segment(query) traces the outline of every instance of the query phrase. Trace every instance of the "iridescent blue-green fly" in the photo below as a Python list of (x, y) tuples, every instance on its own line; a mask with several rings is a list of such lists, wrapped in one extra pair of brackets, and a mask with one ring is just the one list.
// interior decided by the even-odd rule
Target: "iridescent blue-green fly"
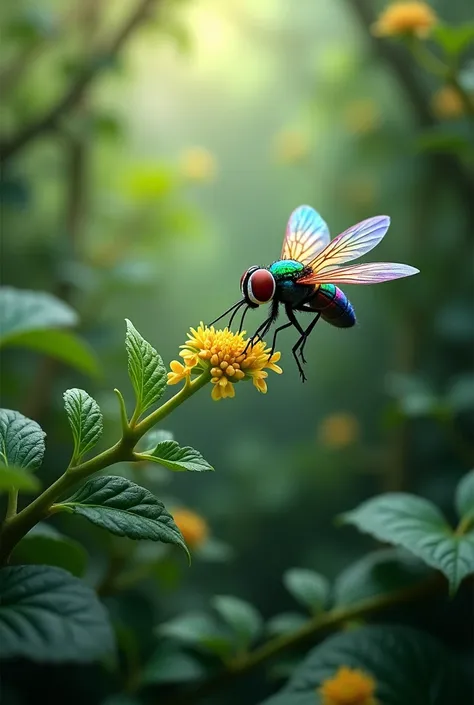
[[(353, 307), (345, 294), (336, 284), (370, 284), (388, 281), (417, 274), (419, 270), (409, 265), (381, 262), (340, 266), (369, 252), (382, 240), (390, 225), (390, 218), (386, 216), (375, 216), (350, 227), (331, 241), (328, 226), (319, 213), (305, 204), (295, 209), (289, 218), (280, 259), (268, 267), (252, 266), (241, 277), (240, 286), (243, 297), (212, 323), (232, 312), (229, 328), (239, 308), (245, 306), (239, 327), (241, 331), (247, 310), (271, 302), (269, 315), (249, 340), (248, 346), (266, 335), (277, 318), (280, 306), (284, 307), (288, 321), (275, 329), (271, 349), (273, 353), (278, 332), (293, 325), (297, 330), (300, 336), (292, 349), (302, 380), (306, 380), (301, 362), (305, 365), (304, 350), (308, 337), (320, 318), (339, 328), (349, 328), (355, 325), (356, 319)], [(303, 312), (315, 314), (310, 324), (303, 329), (294, 312)]]

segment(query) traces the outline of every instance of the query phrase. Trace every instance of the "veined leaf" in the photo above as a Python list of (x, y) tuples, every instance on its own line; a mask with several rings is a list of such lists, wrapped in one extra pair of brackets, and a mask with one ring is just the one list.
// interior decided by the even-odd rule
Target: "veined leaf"
[(456, 492), (455, 502), (457, 511), (461, 520), (470, 518), (474, 519), (474, 470), (472, 470), (464, 476), (459, 483)]
[(198, 451), (193, 448), (188, 446), (182, 447), (174, 440), (164, 440), (157, 444), (155, 448), (139, 454), (140, 458), (158, 463), (171, 470), (176, 471), (189, 471), (194, 472), (213, 471), (214, 469), (203, 457)]
[(385, 705), (406, 705), (410, 704), (439, 705), (469, 702), (470, 685), (466, 680), (457, 662), (441, 643), (426, 633), (405, 626), (375, 625), (339, 633), (329, 638), (310, 652), (294, 673), (281, 693), (264, 701), (264, 705), (311, 705), (319, 702), (318, 691), (323, 682), (334, 677), (341, 666), (360, 670), (375, 683), (374, 701)]
[(263, 621), (261, 616), (257, 609), (249, 603), (234, 596), (220, 595), (213, 598), (212, 602), (213, 606), (220, 616), (236, 635), (241, 644), (246, 647), (258, 636), (262, 629)]
[(114, 534), (137, 540), (144, 539), (177, 545), (184, 549), (189, 558), (189, 553), (181, 533), (163, 504), (151, 492), (123, 477), (109, 476), (100, 476), (89, 480), (75, 493), (69, 498), (54, 506), (56, 510), (72, 512), (85, 517), (92, 523), (105, 529)]
[(103, 418), (98, 404), (88, 393), (81, 389), (74, 388), (66, 391), (63, 396), (66, 410), (74, 441), (73, 462), (77, 463), (84, 454), (95, 446), (102, 434), (103, 430)]
[(0, 409), (0, 463), (7, 466), (11, 465), (20, 468), (27, 468), (31, 471), (37, 470), (41, 465), (45, 449), (44, 439), (46, 435), (37, 423), (16, 411), (7, 409)]
[(19, 334), (7, 341), (5, 345), (30, 349), (58, 360), (90, 376), (97, 376), (99, 372), (99, 366), (94, 353), (90, 347), (76, 335), (69, 331), (49, 329), (29, 331)]
[(161, 357), (153, 347), (143, 338), (130, 321), (126, 319), (127, 328), (126, 337), (126, 347), (128, 358), (128, 371), (136, 396), (136, 412), (138, 417), (163, 396), (167, 382), (167, 373)]
[(12, 554), (12, 562), (16, 564), (42, 564), (63, 568), (79, 578), (84, 574), (87, 563), (87, 553), (80, 543), (62, 534), (51, 526), (45, 523), (39, 523), (25, 535), (15, 548)]
[(405, 493), (389, 493), (366, 501), (354, 510), (343, 515), (342, 520), (346, 523), (350, 524), (380, 540), (404, 547), (429, 565), (441, 571), (449, 580), (451, 592), (454, 592), (465, 577), (474, 572), (474, 530), (458, 536), (448, 524), (438, 508), (426, 499)]
[(77, 324), (78, 320), (76, 312), (69, 306), (59, 299), (45, 292), (17, 289), (10, 287), (0, 287), (0, 346), (27, 332), (54, 328), (71, 327)]
[(12, 566), (0, 570), (0, 658), (26, 658), (41, 662), (87, 662), (94, 661), (113, 650), (114, 640), (106, 612), (92, 589), (80, 580), (61, 569), (48, 566)]
[(11, 465), (7, 466), (0, 464), (0, 494), (8, 491), (13, 488), (23, 492), (33, 493), (39, 490), (41, 486), (41, 484), (38, 479), (23, 468), (19, 468)]
[(298, 602), (308, 608), (314, 613), (318, 612), (324, 609), (328, 600), (330, 589), (329, 581), (322, 575), (312, 570), (298, 568), (294, 568), (285, 572), (283, 578), (283, 582), (286, 588)]

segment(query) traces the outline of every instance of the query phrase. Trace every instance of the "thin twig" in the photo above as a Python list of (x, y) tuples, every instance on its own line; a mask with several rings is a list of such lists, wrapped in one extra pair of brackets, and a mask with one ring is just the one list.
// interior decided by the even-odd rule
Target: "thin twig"
[(124, 23), (110, 43), (94, 52), (94, 58), (87, 62), (77, 79), (45, 114), (33, 123), (20, 130), (18, 134), (0, 146), (0, 162), (5, 163), (37, 136), (56, 127), (60, 118), (75, 106), (84, 94), (85, 91), (104, 67), (121, 49), (136, 28), (147, 18), (152, 6), (158, 0), (141, 0)]

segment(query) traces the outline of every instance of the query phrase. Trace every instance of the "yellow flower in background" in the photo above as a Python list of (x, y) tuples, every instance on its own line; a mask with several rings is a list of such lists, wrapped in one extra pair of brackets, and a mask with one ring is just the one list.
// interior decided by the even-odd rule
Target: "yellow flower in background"
[(210, 182), (215, 178), (217, 171), (217, 162), (213, 154), (205, 148), (198, 146), (186, 149), (181, 155), (179, 162), (181, 174), (189, 181), (200, 182)]
[(372, 26), (371, 30), (373, 35), (378, 37), (395, 36), (415, 36), (421, 39), (426, 38), (434, 27), (438, 22), (438, 17), (432, 8), (426, 2), (402, 0), (391, 4), (380, 14), (377, 20)]
[(333, 677), (324, 681), (318, 691), (321, 697), (322, 705), (378, 705), (378, 701), (374, 697), (376, 682), (370, 675), (359, 669), (352, 669), (345, 666), (341, 666)]
[(284, 164), (294, 164), (299, 162), (306, 158), (310, 151), (310, 141), (309, 137), (304, 131), (297, 129), (284, 129), (275, 135), (274, 140), (274, 152), (277, 162)]
[[(455, 119), (462, 116), (465, 111), (465, 106), (457, 90), (452, 86), (446, 85), (438, 90), (433, 96), (431, 103), (434, 114), (441, 119)], [(474, 100), (471, 95), (470, 97), (474, 107)]]
[(364, 207), (372, 206), (375, 202), (377, 197), (377, 184), (373, 178), (369, 176), (360, 175), (349, 180), (342, 185), (343, 196), (344, 196), (351, 206)]
[(358, 99), (347, 104), (344, 111), (344, 122), (347, 129), (351, 134), (366, 134), (374, 131), (381, 125), (381, 115), (378, 107), (374, 100), (370, 99)]
[(172, 511), (173, 518), (175, 522), (182, 534), (186, 544), (191, 549), (197, 548), (205, 542), (209, 534), (209, 528), (206, 521), (199, 514), (187, 509), (182, 508)]
[(246, 348), (248, 342), (245, 338), (245, 332), (233, 333), (226, 328), (222, 330), (216, 330), (214, 326), (208, 327), (201, 323), (197, 329), (191, 328), (188, 334), (188, 341), (182, 345), (180, 355), (184, 361), (184, 365), (175, 360), (170, 363), (171, 372), (168, 373), (168, 384), (175, 384), (183, 380), (189, 379), (190, 374), (209, 371), (213, 385), (212, 398), (217, 401), (224, 398), (235, 396), (235, 384), (245, 379), (250, 379), (259, 392), (266, 393), (267, 389), (266, 379), (268, 375), (267, 369), (279, 374), (283, 371), (277, 364), (281, 355), (277, 351), (270, 356), (270, 350), (262, 340)]
[(353, 444), (359, 438), (359, 425), (355, 415), (343, 412), (328, 415), (322, 422), (319, 429), (319, 439), (325, 446), (333, 448), (342, 448)]

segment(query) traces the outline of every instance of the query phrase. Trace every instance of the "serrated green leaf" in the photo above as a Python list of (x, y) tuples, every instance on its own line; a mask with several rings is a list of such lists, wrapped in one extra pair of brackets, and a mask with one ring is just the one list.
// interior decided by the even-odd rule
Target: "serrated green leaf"
[(387, 549), (371, 552), (346, 568), (337, 578), (334, 584), (334, 602), (336, 606), (343, 606), (396, 591), (416, 584), (428, 576), (430, 569), (422, 562), (411, 554), (399, 549)]
[(298, 613), (289, 612), (276, 615), (269, 620), (266, 625), (266, 630), (268, 634), (275, 636), (295, 632), (308, 622), (308, 616)]
[(84, 454), (94, 447), (102, 435), (103, 429), (103, 419), (101, 411), (98, 404), (88, 393), (81, 389), (74, 388), (66, 391), (63, 395), (65, 407), (72, 433), (74, 442), (74, 448), (72, 462), (77, 463)]
[(0, 287), (0, 347), (20, 335), (28, 332), (55, 328), (72, 327), (78, 323), (77, 313), (69, 306), (59, 299), (45, 292), (17, 289), (10, 287)]
[(466, 576), (474, 572), (474, 530), (458, 536), (449, 525), (437, 507), (427, 500), (416, 496), (403, 493), (389, 493), (366, 501), (354, 510), (343, 515), (341, 521), (355, 526), (360, 530), (370, 534), (376, 538), (405, 548), (431, 566), (442, 572), (449, 580), (451, 593), (455, 591)]
[(196, 647), (202, 650), (216, 654), (224, 658), (230, 655), (233, 649), (232, 638), (222, 630), (216, 622), (210, 615), (199, 612), (190, 612), (179, 616), (172, 620), (159, 626), (157, 630), (159, 635), (169, 637), (190, 646)]
[(470, 518), (474, 518), (474, 470), (470, 470), (461, 480), (458, 485), (456, 490), (455, 503), (458, 514), (460, 518), (466, 520)]
[(137, 418), (153, 404), (161, 398), (165, 390), (167, 382), (167, 373), (161, 357), (153, 347), (143, 338), (130, 321), (126, 319), (127, 330), (126, 335), (126, 347), (128, 358), (128, 371), (136, 396), (136, 414)]
[(37, 423), (16, 411), (7, 409), (0, 409), (0, 464), (7, 466), (11, 465), (20, 468), (26, 468), (31, 471), (37, 470), (41, 465), (45, 449), (44, 439), (46, 435)]
[(41, 485), (38, 479), (23, 468), (19, 468), (14, 466), (6, 466), (0, 463), (0, 494), (8, 491), (13, 488), (23, 492), (27, 492), (32, 493), (36, 492), (40, 489)]
[(329, 581), (322, 575), (312, 570), (297, 568), (292, 568), (285, 572), (283, 578), (283, 582), (286, 588), (299, 603), (308, 608), (314, 613), (316, 613), (324, 609), (328, 600), (330, 589)]
[(334, 677), (341, 666), (357, 669), (373, 678), (376, 684), (374, 699), (384, 705), (444, 705), (470, 702), (470, 684), (466, 681), (456, 660), (445, 648), (442, 643), (426, 633), (404, 626), (376, 625), (339, 633), (329, 638), (310, 652), (294, 673), (281, 693), (265, 701), (263, 705), (313, 705), (322, 703), (317, 692), (323, 682)]
[(215, 470), (203, 457), (198, 451), (193, 448), (188, 446), (182, 447), (174, 440), (167, 440), (159, 442), (156, 447), (138, 454), (141, 459), (147, 460), (158, 463), (171, 470), (176, 471), (189, 471), (194, 472), (211, 471)]
[(136, 540), (144, 539), (177, 545), (184, 549), (189, 557), (189, 553), (181, 533), (163, 504), (151, 492), (123, 477), (109, 476), (101, 476), (89, 480), (73, 495), (59, 504), (53, 505), (57, 511), (69, 511), (85, 517), (92, 523), (105, 529), (116, 535)]
[(1, 569), (0, 575), (0, 658), (26, 658), (41, 662), (87, 662), (94, 661), (113, 650), (114, 640), (106, 612), (93, 590), (84, 583), (64, 570), (47, 566), (14, 566)]
[(223, 620), (235, 633), (240, 643), (246, 647), (260, 634), (263, 625), (263, 621), (260, 613), (253, 605), (237, 597), (225, 595), (222, 595), (213, 597), (212, 604), (213, 606)]
[(97, 376), (99, 372), (99, 364), (92, 349), (73, 332), (52, 329), (48, 330), (29, 331), (19, 334), (6, 341), (5, 345), (26, 348), (41, 353), (58, 360), (90, 376)]
[(14, 549), (11, 559), (14, 564), (43, 564), (62, 568), (79, 578), (84, 575), (87, 563), (87, 553), (80, 543), (62, 534), (54, 528), (44, 523), (39, 523), (23, 537)]

